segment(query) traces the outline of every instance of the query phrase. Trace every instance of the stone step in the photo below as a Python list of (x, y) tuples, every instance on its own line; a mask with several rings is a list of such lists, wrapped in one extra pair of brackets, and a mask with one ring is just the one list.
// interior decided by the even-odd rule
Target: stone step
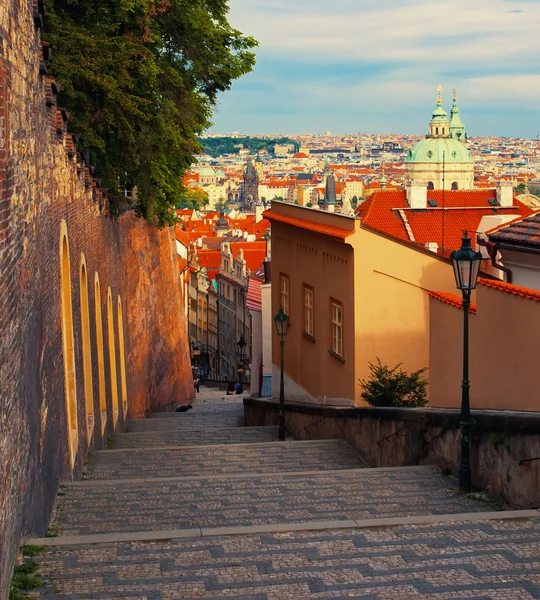
[(126, 432), (137, 432), (156, 431), (162, 429), (186, 428), (193, 429), (205, 428), (242, 427), (244, 424), (244, 414), (243, 405), (210, 405), (196, 406), (187, 412), (179, 413), (174, 412), (170, 413), (162, 413), (172, 415), (168, 418), (161, 417), (142, 420), (132, 420), (127, 422)]
[(224, 444), (239, 444), (278, 441), (278, 428), (273, 426), (267, 427), (237, 427), (189, 429), (177, 428), (169, 428), (152, 431), (117, 434), (113, 437), (113, 445), (114, 449), (138, 448), (153, 448), (171, 446), (182, 446)]
[(307, 471), (349, 469), (365, 466), (356, 451), (344, 440), (328, 440), (317, 442), (289, 442), (241, 445), (199, 446), (181, 448), (174, 450), (147, 450), (103, 451), (95, 453), (86, 469), (85, 478), (94, 480), (168, 477), (210, 475), (223, 475), (237, 473), (275, 473), (291, 471)]
[(458, 517), (455, 522), (362, 529), (290, 532), (214, 538), (127, 542), (47, 548), (37, 559), (40, 564), (40, 576), (48, 582), (48, 587), (33, 593), (31, 597), (88, 600), (96, 598), (177, 598), (213, 600), (228, 598), (237, 600), (305, 598), (324, 600), (347, 598), (368, 600), (428, 598), (444, 600), (457, 599), (537, 599), (540, 583), (540, 521), (531, 519), (460, 523)]
[(63, 495), (58, 498), (59, 531), (61, 536), (99, 533), (132, 532), (207, 527), (246, 526), (279, 523), (357, 519), (482, 511), (486, 506), (457, 493), (455, 481), (436, 472), (428, 467), (411, 467), (398, 469), (371, 469), (324, 473), (255, 476), (250, 478), (227, 477), (191, 480), (154, 480), (147, 482), (116, 482), (106, 485), (64, 486)]

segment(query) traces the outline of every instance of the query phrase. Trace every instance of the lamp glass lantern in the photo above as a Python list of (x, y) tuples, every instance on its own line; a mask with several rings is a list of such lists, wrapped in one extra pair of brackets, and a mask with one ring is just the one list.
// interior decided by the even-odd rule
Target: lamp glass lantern
[(246, 343), (242, 334), (239, 340), (236, 345), (237, 345), (238, 351), (238, 355), (242, 357), (244, 355)]
[(283, 307), (280, 307), (278, 313), (275, 315), (274, 320), (277, 332), (278, 335), (282, 338), (287, 335), (289, 324), (289, 316), (284, 312)]
[(482, 259), (481, 253), (474, 251), (471, 245), (471, 240), (466, 232), (462, 239), (462, 244), (459, 250), (452, 252), (451, 257), (457, 288), (463, 292), (468, 293), (476, 288), (478, 276)]

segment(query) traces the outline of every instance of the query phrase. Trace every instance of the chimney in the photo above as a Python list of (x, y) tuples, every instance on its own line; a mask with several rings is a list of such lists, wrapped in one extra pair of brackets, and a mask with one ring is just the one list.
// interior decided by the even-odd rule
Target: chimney
[(496, 197), (498, 202), (501, 207), (513, 207), (513, 187), (512, 182), (506, 180), (502, 180), (496, 183)]
[(438, 251), (438, 244), (435, 242), (429, 242), (425, 244), (425, 248), (429, 251), (435, 253), (439, 252)]
[(255, 208), (255, 223), (259, 223), (263, 218), (263, 213), (264, 209), (263, 206), (257, 205)]
[(416, 209), (420, 209), (427, 208), (427, 185), (422, 185), (414, 184), (409, 180), (406, 185), (406, 197), (410, 208)]
[(203, 243), (203, 239), (202, 238), (198, 238), (197, 240), (197, 244), (199, 248), (202, 248)]
[(268, 256), (264, 259), (263, 263), (264, 271), (264, 283), (267, 284), (271, 282), (271, 260)]

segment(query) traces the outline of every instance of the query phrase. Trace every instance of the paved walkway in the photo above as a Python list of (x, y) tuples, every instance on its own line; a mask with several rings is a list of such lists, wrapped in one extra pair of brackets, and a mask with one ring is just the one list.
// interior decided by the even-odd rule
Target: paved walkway
[(56, 524), (59, 536), (33, 542), (47, 544), (47, 551), (39, 557), (42, 575), (51, 585), (31, 595), (35, 598), (88, 599), (92, 598), (205, 599), (231, 598), (242, 600), (358, 598), (373, 600), (420, 598), (489, 600), (540, 599), (540, 513), (534, 510), (517, 513), (486, 513), (489, 507), (457, 493), (455, 483), (427, 466), (396, 469), (366, 469), (354, 449), (342, 440), (278, 443), (276, 427), (244, 428), (242, 400), (203, 389), (191, 412), (157, 415), (149, 421), (129, 423), (129, 432), (115, 436), (115, 449), (94, 453), (82, 481), (63, 485), (57, 501)]

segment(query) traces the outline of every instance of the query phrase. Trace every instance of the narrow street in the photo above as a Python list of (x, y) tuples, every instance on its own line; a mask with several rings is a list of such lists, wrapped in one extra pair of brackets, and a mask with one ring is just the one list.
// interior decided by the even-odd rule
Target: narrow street
[(34, 598), (233, 599), (241, 600), (358, 598), (374, 600), (410, 598), (522, 600), (540, 597), (540, 512), (490, 513), (490, 506), (457, 493), (455, 481), (426, 466), (367, 470), (354, 449), (342, 440), (277, 442), (277, 427), (244, 428), (242, 399), (202, 388), (191, 411), (158, 415), (147, 421), (131, 422), (126, 433), (116, 435), (110, 449), (92, 454), (82, 480), (61, 486), (53, 529), (58, 536), (27, 542), (48, 547), (37, 559), (47, 587), (30, 595)]

